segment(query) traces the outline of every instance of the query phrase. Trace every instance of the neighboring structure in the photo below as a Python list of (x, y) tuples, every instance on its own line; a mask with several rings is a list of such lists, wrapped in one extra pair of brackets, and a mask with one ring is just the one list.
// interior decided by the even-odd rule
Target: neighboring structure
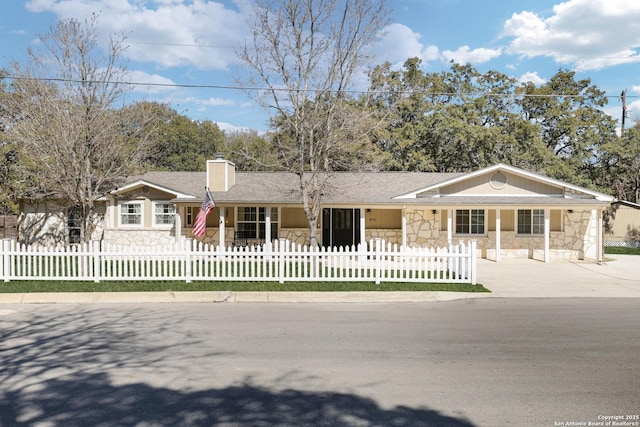
[(0, 215), (0, 238), (5, 239), (18, 239), (17, 222), (18, 217), (15, 215)]
[(620, 200), (612, 203), (610, 209), (604, 214), (607, 219), (605, 230), (605, 246), (623, 246), (640, 247), (640, 205), (635, 203)]
[[(610, 196), (503, 164), (498, 164), (472, 173), (419, 173), (413, 172), (337, 173), (332, 177), (330, 189), (323, 195), (323, 207), (318, 232), (322, 246), (351, 245), (377, 238), (407, 246), (443, 246), (463, 240), (476, 239), (480, 256), (498, 261), (506, 257), (533, 258), (548, 261), (553, 257), (602, 261), (602, 213), (614, 199)], [(297, 174), (275, 172), (236, 172), (234, 164), (223, 159), (208, 160), (206, 172), (153, 172), (130, 179), (105, 197), (105, 215), (99, 238), (124, 245), (147, 246), (170, 244), (183, 237), (192, 237), (191, 229), (208, 185), (217, 206), (209, 216), (204, 242), (242, 245), (286, 239), (299, 243), (308, 243), (307, 221), (302, 206)]]

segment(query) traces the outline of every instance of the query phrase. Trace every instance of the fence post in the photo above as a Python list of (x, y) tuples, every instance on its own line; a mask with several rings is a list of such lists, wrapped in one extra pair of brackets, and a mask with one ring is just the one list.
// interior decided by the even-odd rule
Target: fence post
[(477, 240), (471, 240), (470, 245), (470, 251), (469, 251), (471, 259), (470, 261), (471, 269), (470, 275), (471, 279), (471, 285), (477, 285), (477, 253), (476, 255), (477, 247)]
[(186, 283), (192, 283), (192, 271), (191, 252), (193, 243), (192, 239), (185, 239), (180, 246), (182, 246), (184, 251), (185, 269), (184, 268), (185, 279)]
[(381, 280), (381, 239), (376, 239), (375, 242), (375, 284), (378, 285), (380, 284)]
[(277, 249), (279, 250), (277, 254), (278, 258), (278, 275), (279, 283), (284, 283), (285, 263), (285, 248), (288, 244), (288, 240), (279, 240)]
[(91, 247), (92, 248), (93, 268), (92, 274), (94, 283), (99, 283), (101, 276), (101, 264), (100, 260), (101, 256), (101, 240), (93, 240)]
[(9, 282), (10, 278), (10, 257), (9, 253), (11, 246), (11, 239), (3, 239), (2, 242), (2, 277), (4, 282)]

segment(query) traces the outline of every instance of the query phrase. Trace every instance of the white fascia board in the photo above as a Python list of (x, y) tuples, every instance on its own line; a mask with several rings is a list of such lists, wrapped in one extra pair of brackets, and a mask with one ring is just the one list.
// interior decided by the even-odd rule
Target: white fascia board
[(125, 193), (134, 189), (138, 187), (145, 186), (164, 192), (174, 195), (174, 198), (197, 199), (193, 196), (188, 194), (181, 193), (171, 189), (143, 180), (139, 180), (115, 189), (110, 192), (111, 195), (117, 195)]

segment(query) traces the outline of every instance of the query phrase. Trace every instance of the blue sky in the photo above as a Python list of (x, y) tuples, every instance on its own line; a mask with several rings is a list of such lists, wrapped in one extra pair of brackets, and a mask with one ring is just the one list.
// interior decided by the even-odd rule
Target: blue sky
[[(451, 62), (470, 63), (482, 72), (494, 69), (526, 82), (544, 83), (561, 68), (577, 71), (577, 78), (588, 78), (610, 96), (606, 112), (619, 120), (621, 113), (620, 93), (627, 88), (627, 101), (632, 121), (640, 115), (640, 1), (634, 0), (448, 0), (389, 0), (394, 12), (391, 25), (385, 28), (374, 49), (378, 56), (375, 63), (390, 62), (399, 66), (409, 57), (419, 56), (427, 72), (449, 69)], [(110, 32), (127, 32), (127, 55), (132, 81), (184, 85), (209, 85), (217, 88), (136, 87), (137, 96), (166, 103), (179, 112), (195, 119), (210, 119), (226, 130), (246, 127), (262, 130), (267, 128), (267, 114), (251, 101), (244, 92), (232, 89), (235, 77), (243, 72), (235, 56), (234, 48), (245, 39), (244, 22), (249, 0), (10, 0), (0, 6), (0, 68), (5, 67), (11, 59), (24, 60), (27, 48), (34, 46), (37, 35), (46, 33), (58, 18), (83, 18), (94, 12), (100, 13), (99, 30), (106, 35)]]

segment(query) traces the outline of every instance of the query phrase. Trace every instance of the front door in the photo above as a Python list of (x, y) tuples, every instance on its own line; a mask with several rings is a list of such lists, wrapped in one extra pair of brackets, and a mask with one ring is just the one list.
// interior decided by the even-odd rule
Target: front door
[(324, 246), (341, 247), (360, 244), (360, 210), (347, 208), (324, 208), (322, 218), (322, 242)]

